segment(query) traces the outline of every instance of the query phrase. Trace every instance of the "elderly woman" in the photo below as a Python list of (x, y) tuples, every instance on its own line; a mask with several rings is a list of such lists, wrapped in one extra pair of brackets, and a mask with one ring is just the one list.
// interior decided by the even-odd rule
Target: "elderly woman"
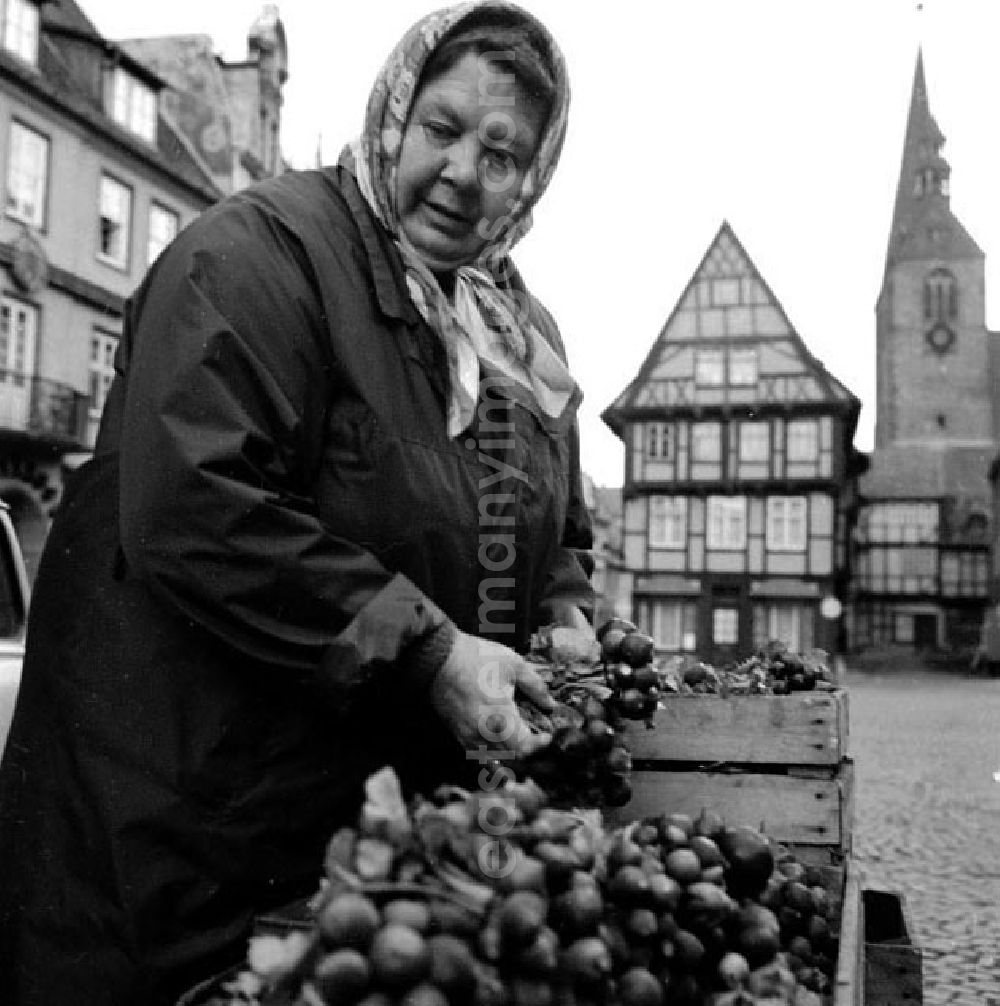
[(485, 1), (441, 11), (415, 25), (394, 51), (372, 90), (363, 135), (332, 169), (284, 175), (222, 201), (179, 236), (129, 302), (114, 387), (92, 461), (77, 473), (52, 530), (36, 586), (23, 682), (0, 779), (0, 997), (5, 1006), (66, 1003), (157, 1006), (242, 955), (254, 914), (313, 890), (331, 830), (356, 814), (367, 773), (391, 763), (412, 790), (462, 778), (497, 746), (521, 753), (546, 740), (530, 734), (513, 699), (551, 701), (521, 655), (539, 624), (582, 622), (592, 603), (586, 568), (590, 536), (580, 491), (575, 413), (579, 400), (553, 320), (526, 290), (508, 257), (554, 169), (565, 131), (568, 96), (563, 60), (544, 26), (510, 3)]

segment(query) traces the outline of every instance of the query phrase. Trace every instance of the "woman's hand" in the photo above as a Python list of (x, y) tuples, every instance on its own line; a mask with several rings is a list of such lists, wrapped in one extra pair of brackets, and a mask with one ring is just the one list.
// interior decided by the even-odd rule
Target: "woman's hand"
[(540, 676), (514, 651), (500, 644), (459, 632), (450, 652), (430, 687), (431, 704), (467, 750), (489, 748), (523, 757), (548, 744), (551, 739), (547, 734), (532, 732), (518, 710), (514, 700), (515, 693), (519, 692), (545, 712), (554, 708), (554, 702)]

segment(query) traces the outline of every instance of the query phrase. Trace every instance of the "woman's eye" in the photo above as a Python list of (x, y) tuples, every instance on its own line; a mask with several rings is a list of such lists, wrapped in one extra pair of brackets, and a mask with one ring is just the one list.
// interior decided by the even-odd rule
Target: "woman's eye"
[(492, 149), (485, 155), (485, 159), (491, 168), (493, 168), (504, 171), (517, 170), (518, 166), (516, 159), (506, 150)]
[(430, 121), (423, 124), (426, 134), (433, 140), (440, 141), (452, 138), (455, 134), (455, 130), (449, 125), (442, 122)]

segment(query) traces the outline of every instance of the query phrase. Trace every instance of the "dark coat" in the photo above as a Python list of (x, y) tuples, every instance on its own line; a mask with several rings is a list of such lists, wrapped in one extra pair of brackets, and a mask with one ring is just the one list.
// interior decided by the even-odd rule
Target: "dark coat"
[[(441, 344), (410, 303), (398, 254), (363, 202), (350, 176), (332, 170), (289, 174), (225, 200), (193, 223), (163, 255), (128, 305), (117, 369), (95, 455), (71, 480), (50, 536), (35, 586), (22, 686), (0, 775), (0, 1001), (9, 1006), (160, 1004), (243, 955), (252, 915), (315, 889), (328, 835), (357, 812), (363, 778), (381, 764), (393, 763), (411, 789), (461, 777), (468, 763), (407, 673), (408, 648), (448, 617), (460, 628), (522, 649), (553, 602), (591, 603), (579, 552), (591, 543), (581, 495), (574, 412), (544, 424), (528, 409), (497, 397), (458, 441), (446, 435), (447, 370)], [(533, 303), (534, 320), (557, 346), (559, 337), (543, 308)]]

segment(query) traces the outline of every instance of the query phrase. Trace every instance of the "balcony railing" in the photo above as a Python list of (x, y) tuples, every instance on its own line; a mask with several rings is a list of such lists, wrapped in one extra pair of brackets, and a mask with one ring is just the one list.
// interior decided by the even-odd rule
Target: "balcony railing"
[(19, 432), (69, 446), (84, 446), (87, 434), (88, 397), (63, 383), (0, 368), (0, 431)]

